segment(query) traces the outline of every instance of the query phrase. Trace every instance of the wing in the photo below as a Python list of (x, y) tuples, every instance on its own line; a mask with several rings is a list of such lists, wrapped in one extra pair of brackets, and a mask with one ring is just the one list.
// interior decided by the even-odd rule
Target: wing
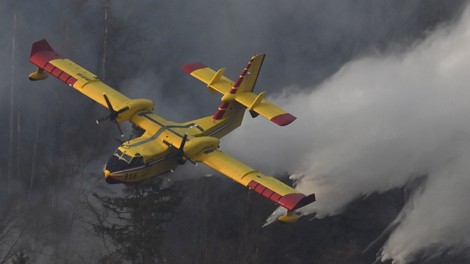
[[(131, 99), (122, 94), (99, 80), (97, 76), (70, 60), (63, 57), (54, 51), (46, 40), (43, 40), (33, 43), (32, 49), (30, 57), (30, 61), (38, 67), (38, 71), (29, 75), (30, 80), (41, 80), (46, 78), (48, 73), (53, 76), (69, 85), (98, 103), (107, 108), (113, 107), (116, 111), (120, 112), (116, 119), (117, 121), (130, 120), (135, 113), (147, 110), (148, 111), (153, 110), (153, 102), (146, 99)], [(110, 102), (108, 103), (106, 97)]]
[(195, 161), (201, 162), (225, 175), (235, 181), (251, 189), (290, 211), (300, 208), (315, 201), (315, 196), (312, 194), (307, 196), (291, 187), (272, 177), (266, 175), (251, 168), (219, 150), (214, 150), (202, 152)]

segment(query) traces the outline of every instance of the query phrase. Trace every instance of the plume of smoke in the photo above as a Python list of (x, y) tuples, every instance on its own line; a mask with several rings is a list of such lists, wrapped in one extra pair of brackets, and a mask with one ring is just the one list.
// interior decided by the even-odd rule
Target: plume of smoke
[[(376, 192), (382, 192), (402, 186), (419, 176), (427, 175), (427, 180), (419, 192), (415, 192), (397, 219), (398, 225), (384, 245), (381, 252), (381, 260), (391, 260), (395, 263), (407, 263), (422, 255), (432, 258), (443, 253), (456, 254), (470, 246), (470, 212), (466, 203), (470, 198), (470, 123), (468, 119), (470, 115), (470, 75), (467, 71), (470, 67), (470, 11), (468, 7), (461, 19), (453, 28), (441, 28), (404, 53), (368, 56), (345, 65), (342, 69), (312, 92), (293, 93), (291, 88), (286, 90), (286, 96), (273, 99), (298, 116), (298, 120), (287, 128), (273, 128), (271, 124), (247, 121), (242, 132), (235, 134), (228, 143), (234, 149), (240, 149), (245, 159), (255, 161), (264, 154), (270, 153), (256, 165), (271, 172), (282, 170), (296, 172), (295, 178), (298, 189), (306, 193), (316, 192), (318, 201), (302, 209), (302, 214), (315, 214), (320, 218), (339, 213), (354, 199)], [(264, 136), (257, 142), (256, 148), (246, 139), (255, 134)]]

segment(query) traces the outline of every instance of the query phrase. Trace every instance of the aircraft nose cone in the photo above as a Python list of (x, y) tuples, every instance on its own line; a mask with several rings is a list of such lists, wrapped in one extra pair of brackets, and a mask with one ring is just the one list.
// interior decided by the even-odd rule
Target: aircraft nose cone
[(105, 169), (104, 172), (104, 174), (105, 178), (109, 177), (111, 173), (110, 172), (110, 171)]

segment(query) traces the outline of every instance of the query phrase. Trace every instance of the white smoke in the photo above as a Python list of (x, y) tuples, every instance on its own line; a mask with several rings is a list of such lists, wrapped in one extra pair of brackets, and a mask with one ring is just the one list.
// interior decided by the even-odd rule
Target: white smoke
[(427, 175), (427, 179), (420, 191), (414, 193), (397, 219), (398, 225), (384, 245), (381, 254), (381, 260), (391, 260), (395, 263), (409, 263), (419, 254), (433, 257), (443, 253), (456, 254), (470, 247), (470, 212), (467, 203), (470, 199), (470, 26), (470, 11), (468, 7), (460, 21), (451, 27), (444, 27), (433, 32), (425, 40), (410, 47), (404, 52), (372, 55), (349, 63), (313, 92), (298, 94), (287, 88), (286, 95), (274, 100), (299, 118), (287, 128), (279, 128), (265, 122), (247, 120), (242, 128), (229, 138), (230, 149), (237, 149), (241, 159), (270, 173), (281, 171), (296, 171), (297, 188), (305, 193), (317, 193), (317, 202), (302, 209), (302, 213), (324, 217), (339, 213), (356, 198), (402, 186), (419, 176)]

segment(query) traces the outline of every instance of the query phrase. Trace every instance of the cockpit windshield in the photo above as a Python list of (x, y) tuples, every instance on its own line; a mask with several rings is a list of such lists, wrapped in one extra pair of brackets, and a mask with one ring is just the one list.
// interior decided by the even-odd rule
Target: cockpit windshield
[(120, 160), (124, 161), (132, 167), (135, 166), (142, 165), (144, 164), (143, 155), (142, 157), (140, 153), (135, 153), (137, 154), (133, 157), (124, 153), (118, 149), (117, 149), (113, 156), (117, 157)]
[(122, 160), (126, 161), (129, 165), (133, 159), (134, 158), (122, 152), (118, 149), (117, 149), (115, 153), (112, 155), (117, 157), (121, 160)]

